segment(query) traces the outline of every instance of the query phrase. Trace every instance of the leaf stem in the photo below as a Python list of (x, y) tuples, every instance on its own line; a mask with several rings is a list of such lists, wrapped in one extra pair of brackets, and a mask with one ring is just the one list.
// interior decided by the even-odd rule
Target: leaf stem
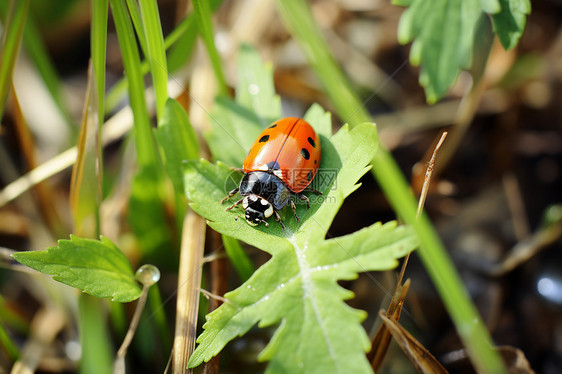
[(152, 285), (146, 284), (143, 286), (142, 293), (139, 299), (134, 312), (132, 319), (125, 337), (116, 355), (114, 363), (114, 373), (125, 373), (124, 368), (124, 360), (129, 346), (132, 341), (140, 320), (147, 298), (149, 289)]

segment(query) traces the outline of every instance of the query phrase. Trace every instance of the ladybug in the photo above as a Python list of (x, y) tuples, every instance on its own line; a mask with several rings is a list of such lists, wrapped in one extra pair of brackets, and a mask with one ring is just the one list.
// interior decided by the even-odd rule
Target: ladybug
[(296, 205), (290, 197), (294, 196), (306, 202), (308, 210), (310, 207), (309, 200), (302, 192), (307, 189), (321, 195), (321, 192), (311, 188), (307, 188), (317, 173), (321, 157), (320, 139), (310, 124), (301, 118), (289, 117), (276, 121), (262, 132), (254, 143), (248, 155), (244, 160), (243, 169), (236, 169), (245, 172), (240, 185), (221, 200), (221, 204), (239, 192), (242, 198), (225, 210), (228, 211), (242, 203), (245, 213), (245, 220), (252, 226), (256, 226), (263, 222), (267, 226), (266, 219), (274, 215), (277, 222), (285, 229), (278, 211), (282, 209), (289, 203), (297, 222), (301, 222), (296, 213)]

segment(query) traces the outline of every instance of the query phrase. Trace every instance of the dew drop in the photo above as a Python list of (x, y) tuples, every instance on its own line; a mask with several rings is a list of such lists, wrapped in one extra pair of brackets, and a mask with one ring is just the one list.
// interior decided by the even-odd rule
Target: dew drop
[(151, 286), (160, 280), (160, 273), (159, 269), (155, 266), (150, 264), (145, 264), (138, 269), (135, 275), (135, 279), (139, 282), (145, 286)]
[(254, 84), (250, 84), (248, 87), (248, 92), (252, 95), (257, 95), (260, 91), (260, 89), (258, 85)]
[(536, 286), (539, 293), (542, 296), (547, 300), (558, 305), (562, 305), (562, 283), (560, 278), (555, 276), (550, 275), (546, 275), (539, 279)]
[(82, 353), (81, 348), (81, 346), (79, 342), (74, 340), (69, 340), (65, 345), (64, 350), (68, 358), (73, 361), (79, 361), (81, 358)]

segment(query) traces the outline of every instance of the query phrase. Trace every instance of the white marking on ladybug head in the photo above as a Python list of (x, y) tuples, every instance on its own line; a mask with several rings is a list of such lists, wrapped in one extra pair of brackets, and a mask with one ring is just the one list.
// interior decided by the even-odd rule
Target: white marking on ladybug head
[(244, 209), (247, 209), (249, 205), (249, 196), (245, 196), (242, 202), (242, 204)]
[(261, 198), (260, 201), (261, 204), (264, 205), (264, 206), (269, 204), (269, 202), (265, 199)]
[(267, 219), (268, 218), (272, 216), (274, 211), (272, 205), (268, 203), (269, 205), (269, 207), (264, 211), (264, 215)]
[(253, 203), (257, 202), (260, 197), (255, 195), (249, 195), (248, 198), (248, 200), (250, 204)]

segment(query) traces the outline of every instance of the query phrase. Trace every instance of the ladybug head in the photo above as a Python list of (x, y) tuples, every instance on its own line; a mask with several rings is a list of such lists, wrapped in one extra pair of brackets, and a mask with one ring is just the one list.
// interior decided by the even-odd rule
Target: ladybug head
[(268, 225), (265, 219), (271, 217), (274, 211), (271, 203), (262, 197), (253, 194), (245, 197), (242, 203), (243, 207), (245, 211), (245, 218), (248, 224), (252, 226), (256, 226), (263, 222)]

